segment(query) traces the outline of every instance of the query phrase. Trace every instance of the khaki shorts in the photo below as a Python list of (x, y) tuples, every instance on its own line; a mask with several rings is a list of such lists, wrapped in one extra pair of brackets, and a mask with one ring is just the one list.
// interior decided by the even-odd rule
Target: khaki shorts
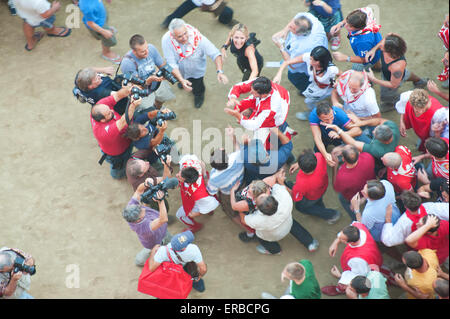
[(155, 100), (156, 100), (163, 103), (173, 99), (175, 99), (175, 95), (172, 90), (168, 81), (163, 80), (165, 81), (162, 81), (160, 86), (155, 92), (151, 94), (147, 97), (143, 98), (138, 110), (145, 109), (146, 109), (154, 105)]
[[(100, 40), (102, 41), (102, 45), (106, 47), (112, 47), (116, 45), (117, 43), (117, 41), (115, 35), (108, 39), (99, 33), (89, 28), (88, 27), (89, 32), (98, 40)], [(106, 24), (102, 27), (105, 29), (107, 29), (114, 32), (114, 30), (107, 25)]]

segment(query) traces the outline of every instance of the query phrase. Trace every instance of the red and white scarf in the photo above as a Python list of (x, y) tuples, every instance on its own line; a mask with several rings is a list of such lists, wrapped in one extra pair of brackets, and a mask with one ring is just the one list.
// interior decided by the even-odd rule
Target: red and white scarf
[(185, 53), (183, 53), (183, 52), (180, 45), (176, 39), (174, 37), (172, 33), (169, 33), (170, 35), (171, 42), (178, 55), (180, 56), (182, 60), (191, 56), (199, 45), (200, 42), (202, 38), (201, 33), (195, 28), (188, 24), (185, 24), (188, 34), (188, 42), (184, 45), (186, 46)]
[[(449, 47), (449, 27), (444, 24), (440, 30), (438, 34), (438, 36), (443, 42), (444, 46), (448, 51)], [(447, 65), (438, 77), (437, 75), (437, 79), (442, 82), (447, 80), (448, 78), (449, 80), (449, 68)]]
[(339, 95), (344, 101), (345, 103), (349, 104), (354, 102), (359, 99), (359, 98), (365, 91), (371, 87), (367, 74), (364, 70), (363, 72), (364, 76), (364, 82), (360, 89), (357, 93), (352, 93), (348, 87), (349, 79), (350, 81), (351, 76), (355, 70), (348, 70), (339, 77), (337, 82), (336, 89)]

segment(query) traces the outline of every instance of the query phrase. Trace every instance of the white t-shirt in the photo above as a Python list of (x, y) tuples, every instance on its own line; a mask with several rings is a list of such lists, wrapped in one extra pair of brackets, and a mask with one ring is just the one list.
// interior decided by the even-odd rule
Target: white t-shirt
[(245, 216), (245, 223), (250, 227), (256, 230), (256, 235), (260, 238), (267, 241), (277, 241), (283, 239), (290, 232), (292, 225), (292, 216), (293, 202), (291, 196), (284, 186), (277, 184), (275, 184), (272, 189), (272, 196), (278, 201), (278, 208), (276, 213), (271, 216), (265, 215), (258, 210), (249, 215)]
[(203, 5), (207, 5), (207, 6), (211, 5), (217, 1), (215, 0), (190, 0), (198, 7)]
[(306, 65), (309, 78), (310, 84), (307, 88), (303, 93), (305, 97), (314, 98), (321, 98), (324, 96), (330, 96), (333, 89), (332, 85), (330, 85), (330, 81), (335, 79), (340, 70), (334, 65), (328, 67), (326, 72), (320, 76), (316, 75), (316, 79), (319, 83), (329, 85), (328, 87), (321, 89), (317, 84), (314, 79), (314, 71), (311, 66), (310, 61), (310, 52), (302, 54), (302, 59)]
[[(348, 111), (349, 110), (356, 114), (359, 117), (368, 117), (376, 114), (380, 112), (379, 107), (377, 103), (375, 90), (371, 86), (355, 101), (349, 104), (345, 103), (344, 106), (344, 110)], [(346, 92), (350, 90), (348, 89)]]
[(33, 26), (38, 26), (41, 22), (45, 20), (45, 19), (41, 17), (41, 13), (42, 14), (51, 8), (51, 4), (46, 0), (13, 0), (17, 13), (20, 17), (24, 19), (29, 24)]
[[(170, 242), (167, 246), (169, 249), (169, 253), (174, 263), (184, 265), (189, 262), (194, 261), (195, 263), (199, 263), (203, 261), (202, 255), (200, 250), (198, 246), (194, 244), (190, 244), (182, 251), (176, 253), (181, 257), (182, 261), (179, 260), (171, 248)], [(167, 251), (166, 246), (161, 246), (155, 254), (154, 256), (154, 260), (159, 263), (165, 262), (169, 262), (170, 260), (167, 255)]]

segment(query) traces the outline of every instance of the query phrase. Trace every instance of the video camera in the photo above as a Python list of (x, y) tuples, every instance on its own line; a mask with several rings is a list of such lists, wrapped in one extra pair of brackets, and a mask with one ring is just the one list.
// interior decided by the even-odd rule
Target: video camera
[(20, 271), (25, 272), (31, 275), (34, 275), (36, 272), (36, 268), (33, 264), (33, 266), (26, 265), (25, 263), (25, 259), (22, 257), (18, 255), (17, 255), (14, 261), (14, 268), (13, 272), (16, 273)]
[(162, 160), (160, 161), (166, 162), (168, 154), (169, 155), (170, 154), (172, 147), (175, 143), (171, 140), (168, 137), (164, 136), (160, 144), (158, 144), (155, 148), (155, 153), (156, 151), (158, 157)]
[[(168, 197), (168, 189), (173, 189), (177, 187), (178, 183), (178, 179), (176, 178), (165, 178), (163, 181), (158, 184), (154, 186), (149, 186), (149, 189), (144, 192), (141, 196), (141, 202), (145, 204), (151, 204), (153, 201), (153, 199), (158, 200), (163, 200), (167, 195)], [(165, 194), (162, 198), (158, 198), (158, 192), (161, 191)]]
[(155, 126), (162, 126), (163, 122), (168, 120), (172, 120), (176, 119), (176, 115), (175, 112), (172, 111), (168, 113), (164, 113), (160, 111), (158, 111), (156, 116), (148, 121)]

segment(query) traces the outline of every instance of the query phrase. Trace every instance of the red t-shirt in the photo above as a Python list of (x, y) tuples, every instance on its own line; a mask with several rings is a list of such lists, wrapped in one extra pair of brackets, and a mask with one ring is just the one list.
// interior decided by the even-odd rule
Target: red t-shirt
[[(432, 157), (432, 168), (433, 176), (436, 178), (442, 177), (443, 178), (449, 179), (449, 153), (447, 152), (446, 158), (443, 160), (438, 160), (434, 157)], [(441, 137), (447, 144), (448, 145), (449, 144), (449, 140), (447, 138), (443, 138)]]
[(365, 152), (361, 152), (359, 156), (358, 161), (356, 166), (352, 168), (348, 169), (344, 163), (340, 168), (337, 173), (335, 181), (334, 186), (335, 191), (342, 194), (344, 198), (350, 201), (357, 192), (361, 191), (368, 180), (375, 179), (375, 173), (374, 169), (375, 165), (375, 161), (371, 154)]
[(402, 162), (400, 167), (396, 170), (388, 167), (387, 170), (387, 177), (388, 181), (392, 184), (396, 193), (400, 193), (406, 190), (413, 190), (416, 184), (416, 171), (414, 166), (412, 162), (412, 155), (410, 150), (405, 146), (400, 145), (396, 147), (395, 152), (401, 156)]
[(121, 117), (113, 108), (115, 106), (116, 102), (113, 96), (109, 96), (99, 100), (97, 104), (103, 104), (108, 106), (114, 113), (114, 117), (109, 121), (105, 123), (96, 121), (90, 116), (94, 137), (95, 136), (102, 151), (109, 155), (114, 156), (120, 155), (127, 150), (131, 143), (131, 140), (122, 136), (122, 134), (127, 130), (127, 124), (120, 132), (118, 129), (116, 123)]
[(435, 250), (439, 260), (439, 264), (442, 264), (449, 255), (449, 222), (444, 220), (440, 220), (440, 225), (437, 232), (437, 236), (433, 236), (428, 234), (426, 234), (418, 240), (418, 245), (413, 249), (418, 250), (425, 249), (427, 248)]
[(310, 200), (317, 200), (324, 195), (326, 191), (328, 186), (328, 182), (327, 163), (325, 159), (321, 153), (317, 152), (315, 155), (317, 159), (317, 164), (316, 168), (313, 173), (309, 174), (305, 174), (301, 169), (296, 178), (296, 182), (292, 190), (292, 197), (295, 202), (302, 200), (304, 196), (305, 197)]

